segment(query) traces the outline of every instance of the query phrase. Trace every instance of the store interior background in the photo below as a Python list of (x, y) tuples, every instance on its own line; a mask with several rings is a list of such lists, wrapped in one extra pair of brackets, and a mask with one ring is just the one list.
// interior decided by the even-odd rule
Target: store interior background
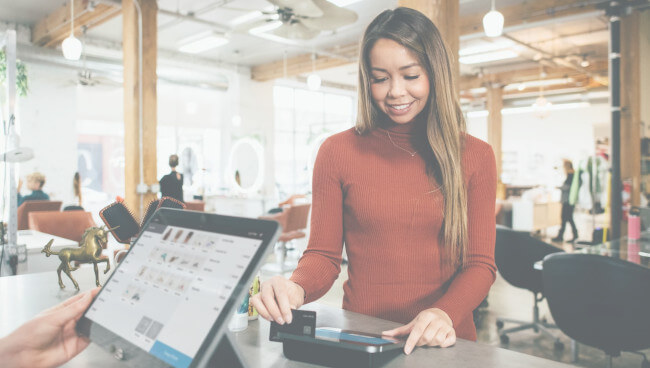
[[(357, 43), (364, 28), (381, 10), (399, 5), (397, 0), (348, 1), (346, 7), (360, 16), (354, 24), (322, 33), (310, 41), (266, 39), (239, 31), (229, 32), (230, 43), (196, 55), (179, 52), (180, 40), (212, 28), (205, 22), (236, 30), (233, 20), (252, 11), (269, 9), (270, 3), (264, 0), (209, 1), (205, 0), (160, 0), (158, 20), (157, 145), (157, 179), (169, 172), (167, 160), (172, 152), (181, 155), (180, 171), (186, 173), (185, 199), (200, 195), (206, 203), (206, 211), (241, 216), (257, 217), (293, 194), (309, 194), (312, 163), (320, 143), (327, 136), (352, 127), (356, 117), (356, 56), (345, 55), (344, 46)], [(555, 1), (559, 13), (536, 21), (536, 14), (518, 15), (524, 21), (510, 28), (506, 17), (505, 36), (493, 39), (482, 35), (482, 27), (477, 23), (475, 32), (460, 34), (460, 54), (477, 55), (496, 50), (510, 50), (517, 55), (511, 59), (460, 65), (462, 104), (470, 134), (487, 141), (489, 136), (486, 90), (479, 81), (490, 75), (504, 76), (526, 71), (520, 82), (508, 82), (504, 89), (501, 148), (502, 152), (502, 179), (507, 197), (500, 200), (505, 211), (511, 211), (514, 202), (558, 202), (561, 196), (558, 188), (563, 181), (562, 159), (569, 159), (578, 167), (599, 153), (608, 151), (611, 138), (611, 119), (607, 72), (609, 30), (607, 17), (596, 8), (563, 16), (561, 10), (571, 8), (572, 1)], [(99, 210), (125, 193), (124, 126), (124, 99), (121, 70), (122, 15), (118, 14), (76, 35), (85, 43), (81, 61), (65, 61), (59, 47), (44, 47), (31, 44), (31, 26), (66, 5), (66, 1), (34, 0), (0, 0), (0, 35), (13, 28), (17, 31), (18, 57), (26, 64), (30, 90), (17, 100), (17, 126), (22, 146), (33, 148), (35, 159), (17, 165), (20, 178), (37, 170), (48, 178), (44, 189), (54, 201), (73, 202), (72, 177), (77, 170), (82, 176), (85, 209), (97, 217)], [(254, 69), (264, 64), (290, 62), (298, 57), (334, 58), (338, 46), (346, 63), (324, 70), (316, 60), (301, 71), (262, 82), (252, 77)], [(592, 205), (587, 186), (583, 185), (576, 211), (581, 240), (591, 240), (592, 227), (606, 225), (610, 218), (605, 214), (590, 215)], [(569, 362), (569, 353), (553, 353), (552, 344), (530, 332), (528, 341), (510, 345), (516, 350)], [(506, 300), (521, 301), (521, 307), (507, 307), (508, 302), (493, 302), (522, 318), (529, 318), (530, 301), (500, 280), (497, 293)], [(555, 237), (561, 217), (559, 211), (542, 220), (530, 218), (531, 230), (546, 238)], [(489, 0), (460, 0), (460, 18), (474, 16), (479, 20), (490, 8)], [(642, 65), (649, 57), (650, 9), (641, 10)], [(605, 366), (602, 352), (585, 350), (585, 360), (579, 365), (594, 367)], [(642, 154), (640, 192), (648, 193), (649, 157)], [(498, 0), (497, 9), (525, 8), (526, 0)], [(642, 96), (650, 96), (650, 73), (646, 64), (641, 75)], [(322, 78), (319, 90), (310, 90), (305, 81), (313, 71)], [(494, 327), (484, 327), (490, 331), (481, 335), (484, 342), (499, 344)], [(641, 103), (642, 121), (649, 122), (650, 106)], [(242, 139), (262, 148), (259, 154), (252, 148), (238, 145)], [(327, 296), (336, 305), (341, 297), (341, 290)], [(541, 95), (551, 106), (532, 106)], [(647, 124), (641, 126), (640, 137), (650, 137)], [(242, 187), (235, 186), (234, 171), (240, 172)], [(638, 365), (634, 357), (616, 366)], [(647, 206), (646, 196), (641, 194), (639, 206)], [(493, 324), (493, 310), (484, 325)], [(305, 248), (306, 240), (301, 240), (296, 247)], [(514, 214), (510, 216), (534, 216), (523, 212)], [(623, 147), (641, 142), (622, 142)], [(74, 1), (87, 7), (89, 1)]]

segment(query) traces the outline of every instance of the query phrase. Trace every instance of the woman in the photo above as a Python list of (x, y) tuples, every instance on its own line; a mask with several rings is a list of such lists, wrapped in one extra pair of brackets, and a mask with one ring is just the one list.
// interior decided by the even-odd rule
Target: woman
[(19, 181), (17, 188), (17, 206), (20, 206), (24, 201), (33, 200), (50, 200), (49, 196), (42, 190), (46, 180), (45, 175), (39, 172), (35, 172), (27, 176), (27, 188), (32, 191), (30, 194), (24, 196), (20, 193), (22, 188), (22, 180)]
[(571, 161), (565, 159), (563, 162), (563, 167), (566, 175), (566, 179), (561, 187), (561, 201), (562, 205), (561, 214), (561, 227), (557, 236), (551, 240), (557, 242), (562, 242), (563, 240), (566, 224), (569, 223), (571, 227), (573, 235), (571, 242), (575, 242), (578, 238), (578, 233), (576, 225), (573, 218), (573, 214), (575, 205), (570, 203), (570, 193), (573, 181), (575, 171)]
[(161, 197), (170, 197), (176, 199), (181, 202), (183, 202), (183, 174), (177, 172), (176, 169), (179, 163), (179, 158), (177, 154), (172, 154), (169, 158), (169, 165), (171, 169), (170, 173), (162, 177), (159, 182), (161, 194)]
[(82, 188), (80, 176), (79, 172), (75, 172), (73, 179), (73, 190), (75, 199), (78, 200), (78, 206), (81, 207), (83, 206), (82, 192)]
[(348, 279), (344, 285), (343, 309), (400, 322), (406, 325), (383, 333), (394, 336), (408, 336), (404, 351), (408, 354), (417, 346), (425, 345), (446, 347), (454, 344), (457, 337), (476, 340), (476, 333), (471, 313), (485, 297), (495, 277), (496, 268), (494, 264), (496, 168), (493, 154), (489, 145), (464, 133), (465, 123), (457, 101), (448, 54), (439, 32), (430, 20), (417, 11), (406, 8), (383, 11), (368, 27), (363, 38), (360, 52), (359, 117), (356, 127), (328, 138), (321, 147), (314, 167), (311, 233), (308, 246), (290, 280), (277, 276), (262, 284), (261, 293), (251, 299), (261, 316), (281, 324), (292, 321), (290, 309), (315, 300), (324, 295), (339, 275), (343, 242), (348, 255)]
[(63, 211), (81, 210), (82, 211), (84, 210), (83, 205), (83, 200), (81, 180), (79, 172), (75, 172), (73, 179), (73, 187), (74, 201), (64, 206)]

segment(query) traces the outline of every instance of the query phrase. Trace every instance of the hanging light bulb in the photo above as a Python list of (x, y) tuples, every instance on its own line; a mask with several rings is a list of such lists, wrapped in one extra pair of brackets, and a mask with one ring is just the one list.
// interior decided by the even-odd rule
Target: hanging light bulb
[(307, 78), (307, 85), (309, 90), (313, 91), (317, 91), (320, 87), (322, 82), (321, 77), (317, 74), (315, 72), (315, 62), (316, 56), (313, 52), (312, 57), (312, 72)]
[(71, 0), (71, 13), (70, 17), (71, 25), (71, 29), (70, 36), (65, 39), (62, 44), (62, 49), (63, 55), (66, 59), (71, 60), (79, 60), (81, 55), (82, 49), (82, 45), (79, 39), (74, 36), (74, 0)]
[(315, 74), (310, 74), (307, 79), (307, 85), (309, 89), (309, 90), (316, 91), (320, 88), (322, 80), (321, 79), (319, 75)]
[(80, 41), (72, 35), (63, 41), (62, 45), (62, 49), (64, 57), (69, 60), (79, 60), (81, 55), (82, 50), (82, 46)]
[[(543, 84), (540, 84), (539, 89), (539, 96), (536, 100), (531, 106), (533, 110), (534, 114), (540, 118), (545, 118), (550, 115), (550, 110), (552, 103), (544, 97), (544, 93)], [(543, 80), (546, 75), (545, 71), (541, 68), (540, 76)]]
[(501, 12), (496, 11), (495, 6), (495, 0), (492, 0), (492, 4), (491, 9), (483, 18), (483, 22), (484, 30), (485, 34), (489, 37), (497, 37), (501, 35), (503, 30), (504, 21), (504, 17)]

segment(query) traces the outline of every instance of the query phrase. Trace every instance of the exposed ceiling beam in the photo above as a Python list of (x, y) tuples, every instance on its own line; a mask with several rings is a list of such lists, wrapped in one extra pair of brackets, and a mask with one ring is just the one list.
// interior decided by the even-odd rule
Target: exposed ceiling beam
[[(584, 76), (585, 74), (578, 71), (574, 68), (562, 67), (552, 68), (544, 67), (545, 76), (541, 79), (539, 67), (525, 69), (489, 74), (482, 76), (466, 76), (460, 78), (460, 90), (464, 91), (477, 88), (484, 87), (489, 84), (496, 83), (496, 84), (505, 85), (543, 79), (551, 79), (569, 77)], [(606, 78), (608, 63), (605, 59), (598, 61), (594, 61), (590, 67), (586, 68), (594, 77), (592, 79), (598, 77), (597, 84), (602, 84), (606, 83)]]
[[(544, 87), (543, 91), (545, 95), (551, 95), (556, 91), (563, 91), (565, 92), (569, 90), (580, 91), (585, 91), (597, 89), (601, 90), (605, 88), (600, 82), (596, 82), (591, 78), (583, 75), (571, 76), (572, 81), (566, 83), (549, 85)], [(521, 91), (517, 89), (508, 90), (503, 92), (503, 99), (505, 100), (527, 98), (537, 96), (541, 93), (539, 87), (530, 86)], [(486, 98), (486, 92), (473, 93), (469, 90), (465, 90), (460, 93), (461, 98), (472, 100), (480, 100)]]
[[(345, 46), (326, 50), (327, 55), (323, 55), (316, 52), (315, 54), (304, 54), (286, 59), (286, 76), (290, 77), (305, 73), (309, 73), (315, 70), (321, 70), (343, 65), (350, 64), (350, 60), (356, 60), (357, 54), (358, 44), (351, 44)], [(258, 81), (265, 81), (285, 77), (285, 64), (284, 60), (280, 60), (269, 63), (255, 66), (251, 70), (251, 79)], [(341, 55), (341, 57), (329, 56), (332, 54)], [(316, 57), (312, 60), (312, 55)]]
[[(521, 25), (526, 23), (546, 21), (555, 18), (570, 16), (582, 13), (592, 12), (598, 9), (598, 5), (609, 2), (601, 0), (585, 0), (581, 1), (571, 0), (536, 0), (534, 1), (525, 1), (521, 3), (506, 7), (500, 7), (496, 9), (502, 13), (505, 19), (504, 28)], [(465, 35), (483, 32), (482, 25), (482, 19), (485, 13), (477, 13), (460, 18), (460, 34)]]
[[(498, 9), (505, 17), (507, 26), (515, 26), (527, 23), (548, 21), (554, 18), (573, 16), (577, 14), (592, 13), (597, 10), (597, 5), (605, 2), (601, 0), (584, 1), (568, 0), (538, 0), (536, 1), (526, 1), (522, 3)], [(283, 61), (277, 61), (252, 67), (252, 79), (258, 81), (265, 81), (284, 77)], [(311, 72), (311, 53), (294, 57), (287, 60), (287, 76), (291, 77), (304, 73)], [(482, 32), (482, 19), (484, 12), (471, 15), (460, 18), (460, 36)], [(315, 70), (319, 70), (341, 65), (349, 64), (351, 60), (345, 60), (327, 55), (319, 55)], [(340, 47), (348, 51), (343, 55), (350, 56), (356, 59), (358, 55), (358, 42)], [(334, 53), (341, 54), (338, 50)]]
[[(32, 43), (39, 46), (52, 47), (57, 45), (70, 35), (70, 1), (66, 3), (44, 18), (36, 23), (32, 29)], [(88, 0), (74, 0), (74, 22), (75, 34), (79, 34), (82, 27), (92, 28), (105, 22), (121, 14), (121, 10), (118, 3), (114, 5), (109, 2), (99, 2)]]
[(605, 86), (608, 84), (605, 80), (601, 79), (599, 75), (593, 73), (588, 69), (582, 66), (574, 64), (568, 61), (563, 57), (557, 57), (552, 54), (545, 51), (513, 37), (509, 35), (502, 35), (506, 38), (531, 50), (540, 53), (542, 57), (551, 61), (556, 65), (565, 67), (573, 69), (580, 73), (584, 74)]

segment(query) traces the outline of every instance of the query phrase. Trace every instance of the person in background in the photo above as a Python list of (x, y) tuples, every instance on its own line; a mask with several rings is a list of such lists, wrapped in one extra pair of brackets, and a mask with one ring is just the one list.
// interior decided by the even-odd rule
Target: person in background
[(240, 187), (242, 186), (241, 181), (241, 176), (239, 170), (236, 170), (234, 176), (235, 183)]
[(7, 336), (0, 339), (0, 355), (3, 367), (18, 367), (41, 368), (57, 367), (71, 360), (89, 345), (89, 340), (78, 335), (75, 329), (76, 324), (101, 288), (96, 289), (76, 295), (56, 306), (42, 312)]
[(161, 178), (159, 183), (160, 185), (161, 197), (171, 197), (180, 201), (183, 202), (183, 174), (177, 172), (176, 169), (179, 163), (178, 155), (172, 154), (169, 158), (169, 165), (171, 169), (171, 172)]
[(17, 202), (17, 206), (20, 206), (24, 201), (31, 200), (50, 200), (49, 196), (42, 189), (46, 180), (45, 176), (39, 172), (35, 172), (27, 176), (27, 188), (33, 192), (28, 195), (24, 196), (20, 193), (23, 183), (20, 179), (17, 188), (18, 195)]
[(572, 243), (578, 239), (578, 232), (573, 218), (573, 214), (575, 205), (570, 203), (570, 193), (574, 175), (575, 172), (571, 161), (565, 159), (563, 162), (563, 167), (566, 175), (566, 179), (561, 187), (561, 201), (562, 205), (561, 214), (561, 226), (558, 235), (551, 241), (558, 242), (562, 242), (567, 222), (571, 225), (573, 234)]
[(73, 186), (74, 202), (68, 204), (64, 206), (63, 211), (80, 210), (84, 210), (82, 203), (82, 194), (81, 181), (79, 172), (75, 172), (73, 179)]
[(494, 257), (495, 236), (496, 162), (490, 145), (466, 133), (464, 120), (457, 97), (449, 53), (438, 30), (428, 17), (413, 9), (399, 7), (381, 13), (370, 23), (362, 39), (359, 61), (359, 109), (356, 127), (331, 136), (320, 146), (313, 172), (311, 228), (308, 246), (290, 279), (276, 276), (264, 282), (259, 293), (250, 299), (262, 317), (282, 324), (292, 322), (292, 309), (316, 300), (328, 291), (339, 274), (344, 243), (348, 259), (348, 279), (344, 285), (343, 309), (402, 323), (403, 326), (383, 333), (390, 336), (408, 336), (403, 351), (409, 355), (416, 346), (452, 346), (459, 338), (477, 340), (472, 311), (483, 301), (496, 277)]
[(73, 179), (73, 190), (75, 198), (78, 200), (78, 206), (81, 207), (83, 206), (82, 201), (83, 203), (82, 192), (81, 181), (79, 172), (75, 172)]

